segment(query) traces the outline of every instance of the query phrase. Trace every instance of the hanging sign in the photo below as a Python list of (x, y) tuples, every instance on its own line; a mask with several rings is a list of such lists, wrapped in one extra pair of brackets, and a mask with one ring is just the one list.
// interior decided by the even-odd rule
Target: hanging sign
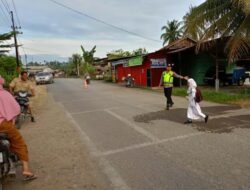
[(137, 66), (142, 65), (142, 62), (143, 60), (141, 56), (140, 56), (133, 58), (129, 59), (128, 64), (129, 68), (131, 66)]
[(167, 62), (165, 58), (161, 59), (151, 59), (151, 68), (166, 68), (166, 66)]

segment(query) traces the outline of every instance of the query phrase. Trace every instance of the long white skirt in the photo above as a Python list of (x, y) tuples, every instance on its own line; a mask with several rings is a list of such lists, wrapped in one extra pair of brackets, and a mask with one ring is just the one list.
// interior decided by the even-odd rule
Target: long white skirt
[(189, 101), (189, 104), (187, 112), (187, 118), (192, 120), (196, 120), (201, 119), (206, 117), (207, 116), (203, 113), (202, 113), (199, 103), (197, 103), (193, 100), (195, 99), (193, 99)]

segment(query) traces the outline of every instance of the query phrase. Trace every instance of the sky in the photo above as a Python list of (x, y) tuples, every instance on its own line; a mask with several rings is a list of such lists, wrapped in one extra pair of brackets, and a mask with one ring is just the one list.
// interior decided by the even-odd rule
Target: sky
[[(154, 52), (162, 47), (162, 41), (160, 37), (162, 33), (161, 27), (167, 25), (167, 21), (176, 20), (181, 21), (183, 16), (188, 12), (191, 6), (197, 6), (206, 0), (36, 0), (0, 0), (0, 33), (5, 33), (11, 31), (11, 18), (9, 12), (13, 11), (15, 25), (22, 28), (18, 30), (23, 33), (18, 35), (19, 51), (23, 61), (25, 62), (25, 54), (28, 62), (35, 61), (42, 63), (49, 61), (67, 61), (69, 57), (76, 53), (82, 54), (80, 46), (82, 45), (85, 50), (89, 51), (96, 45), (96, 50), (95, 57), (104, 58), (108, 52), (120, 49), (127, 51), (132, 51), (139, 48), (145, 48), (149, 52)], [(14, 55), (14, 47), (10, 53)]]

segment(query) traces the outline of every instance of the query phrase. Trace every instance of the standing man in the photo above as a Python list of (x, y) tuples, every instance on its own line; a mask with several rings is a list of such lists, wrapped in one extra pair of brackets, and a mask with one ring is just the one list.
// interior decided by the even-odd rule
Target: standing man
[(164, 94), (167, 99), (166, 105), (166, 109), (169, 110), (169, 108), (173, 106), (174, 102), (173, 102), (171, 97), (172, 93), (173, 83), (173, 79), (174, 77), (182, 79), (184, 79), (184, 77), (180, 75), (179, 75), (173, 71), (172, 72), (172, 68), (173, 64), (170, 63), (169, 65), (168, 63), (165, 71), (163, 71), (159, 85), (160, 86), (164, 85)]
[[(14, 95), (16, 92), (21, 91), (25, 91), (29, 93), (31, 93), (32, 96), (35, 96), (34, 86), (33, 86), (32, 82), (28, 80), (28, 75), (27, 71), (22, 71), (20, 77), (13, 79), (9, 85), (9, 89), (11, 94)], [(34, 122), (35, 120), (33, 115), (32, 114), (31, 108), (29, 104), (28, 108), (31, 115), (31, 121)]]

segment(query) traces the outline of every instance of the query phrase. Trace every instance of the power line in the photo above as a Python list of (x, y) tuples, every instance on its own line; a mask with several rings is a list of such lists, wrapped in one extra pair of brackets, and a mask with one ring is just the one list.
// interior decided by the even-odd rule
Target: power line
[(121, 31), (124, 32), (128, 33), (135, 36), (148, 40), (156, 42), (161, 43), (161, 41), (155, 39), (149, 38), (147, 37), (134, 32), (132, 32), (122, 28), (109, 23), (94, 17), (87, 14), (74, 9), (70, 7), (58, 2), (54, 0), (48, 0), (60, 6), (72, 11), (76, 13), (84, 16), (88, 18), (96, 21), (111, 27)]
[[(1, 11), (2, 9), (2, 14), (4, 15), (5, 19), (2, 19), (7, 23), (5, 24), (9, 24), (10, 20), (8, 19), (10, 19), (7, 15), (2, 6), (0, 6)], [(2, 18), (3, 18), (3, 17), (2, 16)], [(9, 21), (6, 21), (7, 20)]]
[(8, 3), (5, 1), (7, 0), (3, 1), (5, 0), (1, 0), (1, 1), (5, 8), (8, 13), (10, 12), (10, 9)]
[(21, 24), (17, 11), (14, 1), (15, 0), (12, 0), (12, 2), (15, 12), (19, 26), (20, 28), (21, 26)]

